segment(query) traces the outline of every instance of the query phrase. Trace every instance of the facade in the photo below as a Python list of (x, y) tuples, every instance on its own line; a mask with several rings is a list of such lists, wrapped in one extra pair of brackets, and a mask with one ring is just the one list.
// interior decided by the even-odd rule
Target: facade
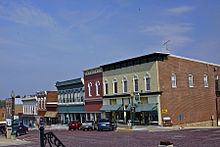
[[(15, 120), (19, 120), (21, 119), (20, 117), (23, 113), (23, 104), (21, 98), (15, 98), (14, 107), (14, 118)], [(6, 98), (6, 120), (8, 125), (11, 125), (12, 107), (12, 99), (10, 98)]]
[(23, 104), (23, 113), (22, 117), (23, 123), (24, 124), (30, 127), (37, 127), (35, 126), (39, 125), (39, 121), (40, 117), (38, 117), (38, 109), (37, 96), (35, 95), (27, 95), (22, 98)]
[(154, 123), (158, 124), (159, 106), (158, 108), (159, 98), (162, 92), (159, 89), (157, 67), (156, 61), (160, 59), (155, 58), (154, 55), (149, 55), (118, 62), (102, 66), (103, 70), (103, 86), (104, 90), (103, 103), (103, 107), (100, 109), (103, 113), (104, 117), (108, 117), (114, 121), (117, 121), (122, 123), (126, 123), (132, 119), (131, 106), (135, 106), (136, 112), (134, 118), (135, 124), (143, 124), (141, 125), (147, 124)]
[(102, 68), (98, 67), (92, 69), (84, 70), (84, 77), (85, 95), (85, 103), (86, 119), (96, 121), (101, 118), (100, 108), (102, 107), (103, 86), (103, 84)]
[(100, 66), (102, 67), (103, 73), (103, 105), (100, 111), (102, 112), (103, 116), (111, 119), (115, 121), (125, 123), (133, 117), (131, 112), (134, 111), (134, 123), (139, 124), (146, 125), (150, 124), (165, 125), (167, 119), (174, 125), (186, 124), (187, 125), (215, 125), (217, 124), (220, 112), (220, 103), (219, 82), (218, 78), (220, 73), (220, 65), (200, 61), (162, 53), (154, 53), (146, 55), (113, 63)]
[(56, 83), (57, 90), (58, 96), (58, 119), (59, 123), (67, 123), (71, 121), (76, 120), (82, 122), (84, 122), (86, 119), (85, 106), (84, 98), (85, 100), (84, 83), (84, 82), (82, 78), (79, 78), (75, 79), (65, 81), (57, 82)]
[(44, 119), (44, 120), (48, 125), (52, 124), (56, 124), (58, 119), (57, 112), (57, 102), (58, 98), (57, 95), (57, 91), (41, 91), (36, 93), (37, 99), (38, 116), (43, 119)]
[(4, 107), (0, 107), (0, 122), (6, 122), (6, 108)]

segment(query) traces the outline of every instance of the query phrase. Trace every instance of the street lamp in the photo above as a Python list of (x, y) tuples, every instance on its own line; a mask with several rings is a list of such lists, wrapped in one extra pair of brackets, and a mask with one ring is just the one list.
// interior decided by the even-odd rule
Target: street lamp
[(12, 104), (12, 112), (11, 110), (12, 114), (11, 119), (12, 131), (11, 135), (15, 135), (13, 126), (14, 124), (14, 109), (15, 95), (13, 90), (11, 94)]

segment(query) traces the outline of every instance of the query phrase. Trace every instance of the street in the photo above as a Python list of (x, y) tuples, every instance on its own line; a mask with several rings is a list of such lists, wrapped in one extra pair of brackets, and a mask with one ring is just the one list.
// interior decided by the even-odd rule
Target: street
[[(193, 129), (171, 130), (164, 131), (159, 130), (155, 130), (133, 131), (105, 131), (101, 132), (95, 131), (79, 131), (57, 130), (52, 131), (62, 142), (66, 147), (78, 146), (83, 147), (92, 146), (96, 147), (103, 146), (107, 147), (110, 146), (119, 147), (124, 146), (129, 147), (140, 146), (144, 146), (155, 147), (159, 145), (161, 141), (169, 141), (173, 143), (175, 147), (177, 146), (184, 147), (191, 147), (195, 146), (204, 147), (220, 147), (220, 129), (216, 128), (203, 128), (201, 129)], [(20, 136), (17, 138), (23, 140), (31, 142), (25, 146), (38, 147), (39, 147), (38, 133), (38, 130), (31, 131), (26, 135)], [(23, 146), (25, 145), (15, 145), (18, 146)]]

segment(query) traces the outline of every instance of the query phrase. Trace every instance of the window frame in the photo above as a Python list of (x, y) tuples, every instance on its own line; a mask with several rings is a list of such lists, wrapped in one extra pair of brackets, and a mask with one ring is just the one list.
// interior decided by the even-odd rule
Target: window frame
[(92, 83), (90, 81), (88, 84), (88, 88), (89, 96), (92, 96)]
[[(135, 74), (133, 77), (133, 84), (134, 92), (138, 92), (139, 88), (139, 80), (138, 75)], [(136, 84), (136, 82), (137, 82), (137, 83)], [(137, 89), (136, 90), (136, 88), (137, 88)]]
[[(109, 94), (108, 93), (108, 80), (105, 80), (104, 83), (104, 88), (105, 86), (104, 92), (105, 90), (105, 95)], [(107, 85), (107, 86), (106, 87), (106, 85)]]
[(117, 83), (118, 83), (116, 78), (114, 78), (113, 81), (113, 94), (117, 94), (118, 92), (118, 87)]
[[(127, 93), (128, 91), (127, 82), (127, 78), (124, 76), (122, 81), (123, 85), (123, 93)], [(126, 85), (125, 87), (125, 83), (126, 81)], [(126, 87), (126, 92), (125, 90)]]
[(189, 87), (192, 88), (194, 87), (193, 74), (189, 73), (191, 74), (188, 74), (188, 77)]
[[(151, 91), (151, 77), (149, 73), (147, 72), (145, 75), (145, 91)], [(149, 84), (148, 82), (149, 80)]]
[(171, 84), (172, 88), (177, 88), (176, 75), (177, 74), (173, 73), (171, 75)]
[(96, 96), (100, 96), (100, 82), (98, 81), (96, 81)]
[(208, 85), (208, 75), (206, 74), (205, 73), (203, 77), (204, 83), (204, 87), (206, 87), (207, 89)]

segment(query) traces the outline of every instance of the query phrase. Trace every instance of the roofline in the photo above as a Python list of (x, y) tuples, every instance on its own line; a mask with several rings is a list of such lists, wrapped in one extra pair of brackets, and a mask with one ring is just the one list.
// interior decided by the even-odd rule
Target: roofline
[(148, 54), (136, 57), (125, 59), (126, 60), (122, 60), (115, 62), (111, 63), (102, 65), (99, 67), (103, 67), (115, 64), (118, 64), (122, 62), (128, 62), (128, 61), (137, 59), (149, 56), (160, 55), (167, 56), (171, 54), (166, 53), (156, 52), (154, 53)]
[(97, 67), (96, 67), (88, 69), (82, 70), (84, 72), (97, 69), (103, 69), (101, 68), (103, 67), (99, 66)]
[(219, 66), (220, 68), (220, 65), (218, 64), (208, 62), (195, 59), (193, 59), (185, 57), (175, 55), (171, 54), (169, 56), (182, 59), (191, 61), (200, 63), (207, 64), (215, 66)]

